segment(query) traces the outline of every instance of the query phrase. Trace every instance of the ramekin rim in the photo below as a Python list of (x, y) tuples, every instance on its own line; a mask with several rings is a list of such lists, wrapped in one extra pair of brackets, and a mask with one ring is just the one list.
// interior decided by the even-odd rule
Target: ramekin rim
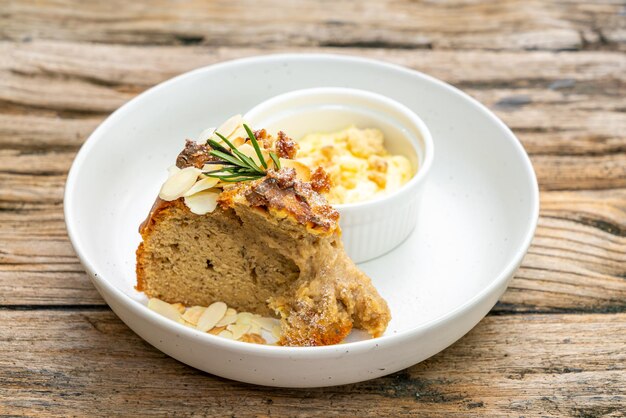
[[(383, 104), (393, 108), (408, 117), (422, 137), (423, 143), (423, 160), (418, 166), (416, 171), (408, 181), (396, 190), (388, 193), (384, 193), (364, 201), (338, 204), (331, 205), (343, 213), (359, 212), (369, 210), (377, 206), (385, 206), (404, 198), (407, 193), (413, 194), (418, 187), (424, 182), (431, 168), (434, 157), (434, 144), (431, 132), (426, 124), (419, 115), (402, 103), (387, 96), (367, 90), (343, 87), (327, 87), (314, 87), (294, 90), (276, 95), (256, 105), (244, 114), (244, 119), (248, 118), (250, 114), (254, 114), (285, 102), (289, 100), (293, 100), (307, 95), (312, 96), (336, 93), (363, 97)], [(416, 152), (419, 150), (419, 145), (408, 139), (407, 140)]]

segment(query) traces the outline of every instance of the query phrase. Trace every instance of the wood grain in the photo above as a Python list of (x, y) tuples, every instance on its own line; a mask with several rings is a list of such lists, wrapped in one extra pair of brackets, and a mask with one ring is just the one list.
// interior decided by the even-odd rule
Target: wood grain
[(563, 2), (514, 0), (494, 2), (462, 1), (424, 1), (420, 2), (387, 0), (356, 4), (348, 0), (287, 2), (273, 0), (245, 1), (183, 2), (174, 7), (168, 1), (134, 2), (131, 7), (123, 0), (86, 4), (76, 1), (32, 1), (5, 2), (4, 12), (0, 18), (0, 36), (6, 39), (26, 41), (42, 37), (48, 39), (70, 39), (86, 42), (94, 42), (151, 45), (218, 45), (230, 47), (247, 46), (252, 39), (258, 48), (281, 45), (325, 47), (330, 46), (372, 48), (436, 49), (573, 50), (621, 45), (625, 39), (620, 13), (622, 4), (618, 1), (597, 1), (592, 4), (584, 1), (567, 1)]
[[(88, 2), (73, 0), (0, 0), (0, 363), (0, 415), (50, 415), (385, 416), (623, 416), (626, 405), (626, 101), (626, 3), (621, 0), (504, 0), (496, 2), (473, 0), (428, 1), (392, 0), (353, 2), (347, 0), (286, 2), (276, 0)], [(88, 280), (69, 243), (64, 225), (62, 198), (67, 169), (82, 142), (108, 114), (140, 92), (181, 72), (229, 59), (276, 52), (330, 52), (374, 58), (420, 70), (458, 86), (488, 106), (512, 128), (530, 154), (541, 187), (541, 214), (536, 236), (507, 292), (484, 320), (462, 340), (432, 359), (392, 376), (349, 386), (314, 390), (267, 389), (228, 381), (190, 369), (145, 344), (113, 315)]]
[(65, 416), (95, 412), (104, 415), (136, 415), (287, 416), (401, 416), (417, 414), (431, 416), (508, 416), (513, 415), (618, 416), (626, 398), (623, 389), (626, 383), (626, 314), (584, 315), (517, 315), (505, 317), (488, 317), (465, 337), (439, 355), (397, 374), (363, 383), (322, 389), (287, 389), (265, 388), (229, 381), (199, 372), (168, 357), (143, 342), (109, 311), (78, 310), (74, 311), (0, 311), (0, 367), (4, 381), (0, 388), (0, 413)]

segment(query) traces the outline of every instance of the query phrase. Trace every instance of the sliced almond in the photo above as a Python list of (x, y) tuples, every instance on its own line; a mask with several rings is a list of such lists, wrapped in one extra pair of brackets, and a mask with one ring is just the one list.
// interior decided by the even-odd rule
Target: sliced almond
[(206, 172), (221, 170), (219, 169), (223, 168), (223, 165), (217, 164), (204, 164), (201, 170), (204, 173), (208, 173)]
[(273, 327), (277, 325), (278, 321), (274, 319), (270, 318), (260, 317), (262, 318), (254, 318), (253, 323), (257, 324), (262, 328), (268, 331), (272, 331)]
[(249, 325), (251, 321), (253, 318), (253, 314), (248, 312), (242, 312), (238, 314), (238, 315), (236, 323), (238, 324), (245, 325)]
[(185, 203), (192, 213), (199, 215), (203, 215), (210, 212), (213, 212), (217, 206), (217, 199), (220, 193), (212, 189), (208, 189), (210, 190), (205, 190), (184, 198)]
[(242, 144), (248, 139), (248, 135), (247, 132), (243, 126), (243, 120), (242, 122), (242, 126), (241, 126), (237, 129), (230, 135), (229, 139), (232, 139), (233, 144), (238, 147)]
[(162, 199), (168, 201), (173, 201), (183, 196), (195, 183), (197, 178), (201, 171), (195, 167), (187, 167), (171, 175), (163, 185), (158, 196)]
[(276, 340), (280, 340), (282, 334), (280, 325), (275, 325), (272, 329), (272, 334)]
[(233, 308), (228, 308), (225, 315), (227, 316), (236, 315), (237, 315), (237, 311)]
[(181, 315), (182, 314), (185, 312), (185, 306), (181, 303), (174, 303), (170, 305), (174, 306), (177, 309)]
[(225, 315), (216, 325), (217, 327), (230, 325), (231, 324), (235, 323), (237, 319), (237, 313), (231, 314), (229, 315), (228, 310)]
[(169, 177), (180, 171), (180, 167), (179, 169), (176, 165), (172, 165), (167, 169), (168, 173), (168, 177)]
[(156, 298), (151, 298), (148, 303), (148, 308), (152, 310), (169, 319), (173, 320), (177, 322), (181, 319), (180, 313), (176, 307), (168, 303)]
[(211, 177), (206, 177), (197, 181), (184, 195), (186, 197), (190, 196), (194, 194), (214, 187), (218, 183), (219, 179)]
[(197, 325), (199, 319), (206, 309), (205, 307), (199, 306), (194, 306), (192, 307), (187, 309), (183, 315), (183, 319), (188, 322), (194, 325), (194, 326)]
[(266, 344), (266, 340), (261, 336), (257, 334), (246, 333), (238, 340), (240, 341), (249, 343), (262, 344)]
[(231, 331), (233, 335), (233, 339), (237, 340), (240, 338), (250, 330), (250, 325), (248, 324), (231, 324), (227, 326), (227, 330)]
[[(242, 126), (243, 122), (242, 115), (238, 114), (233, 116), (227, 120), (219, 127), (214, 131), (219, 133), (225, 137), (229, 138), (238, 128)], [(211, 137), (220, 143), (221, 139), (215, 134)]]
[(203, 332), (206, 332), (213, 328), (223, 317), (227, 309), (226, 303), (221, 302), (215, 302), (208, 307), (202, 314), (199, 318), (197, 324), (197, 329)]
[(218, 336), (230, 339), (233, 339), (233, 335), (231, 331), (225, 330), (224, 330), (217, 334)]
[(250, 324), (250, 328), (248, 331), (248, 333), (253, 334), (261, 334), (261, 328), (256, 322), (252, 321)]
[(298, 161), (289, 159), (280, 158), (279, 160), (282, 168), (291, 168), (295, 169), (297, 177), (301, 180), (306, 182), (310, 181), (311, 175), (311, 171), (309, 167)]
[[(238, 147), (238, 150), (253, 160), (257, 166), (261, 166), (261, 162), (256, 152), (256, 151), (252, 145), (248, 143), (244, 143), (244, 144)], [(261, 148), (261, 153), (266, 163), (271, 160), (267, 151)]]
[(216, 327), (210, 330), (209, 333), (214, 335), (218, 335), (218, 334), (226, 329), (225, 325), (224, 327)]
[(236, 131), (229, 139), (234, 146), (238, 148), (239, 147), (243, 145), (246, 141), (245, 137), (238, 135), (237, 134), (238, 131)]
[(197, 142), (200, 143), (206, 143), (208, 139), (212, 137), (216, 129), (215, 127), (211, 127), (204, 130), (198, 135)]

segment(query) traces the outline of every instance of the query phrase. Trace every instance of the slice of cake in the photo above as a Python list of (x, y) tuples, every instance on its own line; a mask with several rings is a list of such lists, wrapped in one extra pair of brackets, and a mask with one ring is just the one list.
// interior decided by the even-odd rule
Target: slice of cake
[(216, 301), (222, 301), (236, 309), (281, 318), (282, 336), (279, 344), (291, 346), (312, 346), (334, 344), (343, 340), (353, 327), (365, 330), (375, 338), (383, 333), (390, 319), (389, 309), (368, 278), (347, 256), (341, 244), (338, 212), (328, 204), (320, 192), (328, 189), (328, 178), (321, 169), (311, 173), (293, 161), (298, 146), (281, 132), (276, 139), (263, 131), (252, 133), (231, 122), (231, 127), (218, 129), (229, 135), (214, 134), (208, 145), (188, 141), (151, 211), (140, 230), (143, 240), (137, 251), (137, 289), (149, 296), (172, 303), (207, 306)]

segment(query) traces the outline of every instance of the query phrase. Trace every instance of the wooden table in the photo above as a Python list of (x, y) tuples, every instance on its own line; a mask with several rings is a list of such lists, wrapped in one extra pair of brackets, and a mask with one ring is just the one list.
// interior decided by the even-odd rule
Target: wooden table
[[(64, 0), (0, 1), (0, 414), (14, 415), (235, 415), (379, 416), (383, 415), (624, 416), (626, 401), (626, 2), (616, 0), (582, 1), (575, 0), (423, 1), (395, 0), (281, 2), (277, 0), (237, 1), (111, 1), (86, 4)], [(88, 280), (69, 243), (63, 222), (62, 199), (65, 176), (76, 152), (91, 131), (112, 111), (145, 89), (182, 72), (226, 59), (282, 51), (319, 51), (372, 57), (418, 69), (458, 86), (490, 107), (514, 130), (531, 156), (541, 186), (541, 215), (535, 239), (507, 293), (479, 325), (456, 344), (427, 361), (390, 376), (363, 383), (324, 389), (271, 389), (229, 381), (194, 370), (160, 353), (131, 332), (108, 308)]]

